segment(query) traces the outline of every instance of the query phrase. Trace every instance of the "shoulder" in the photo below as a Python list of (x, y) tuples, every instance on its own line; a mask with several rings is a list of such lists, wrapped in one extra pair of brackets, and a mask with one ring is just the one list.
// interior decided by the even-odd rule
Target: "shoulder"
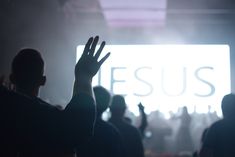
[(122, 123), (124, 124), (126, 134), (130, 135), (128, 136), (137, 137), (141, 137), (139, 130), (139, 129), (132, 125), (127, 122)]
[(215, 122), (211, 125), (210, 129), (211, 128), (217, 128), (221, 126), (222, 124), (223, 126), (224, 120), (219, 120)]
[(222, 120), (219, 120), (213, 123), (210, 127), (208, 131), (211, 132), (211, 131), (215, 131), (218, 132), (216, 131), (220, 132), (220, 130), (223, 131), (223, 127), (224, 128), (228, 126), (228, 122), (224, 119), (220, 119)]
[(98, 119), (96, 122), (95, 128), (98, 130), (102, 131), (103, 133), (107, 132), (106, 133), (116, 136), (117, 135), (119, 135), (118, 129), (112, 124), (103, 120)]
[(208, 139), (215, 138), (216, 137), (218, 133), (220, 133), (223, 127), (223, 125), (224, 121), (222, 120), (221, 120), (214, 122), (208, 129), (208, 130), (206, 134), (206, 138), (207, 136), (206, 140), (207, 139), (210, 138)]
[(16, 92), (9, 90), (6, 88), (2, 86), (0, 86), (0, 100), (3, 105), (4, 103), (4, 106), (9, 105), (8, 107), (13, 105), (14, 106), (18, 107), (20, 103), (21, 105), (21, 107), (30, 103), (32, 103), (32, 99), (31, 99), (28, 97)]
[(55, 109), (57, 110), (58, 108), (57, 107), (53, 105), (48, 103), (48, 102), (45, 101), (40, 98), (33, 98), (33, 101), (35, 102), (32, 102), (42, 107), (48, 108)]
[(207, 146), (211, 145), (215, 145), (216, 141), (217, 141), (221, 134), (223, 134), (224, 130), (223, 127), (224, 129), (224, 122), (226, 122), (222, 119), (223, 120), (220, 120), (212, 124), (209, 128), (205, 136), (204, 146), (205, 144)]

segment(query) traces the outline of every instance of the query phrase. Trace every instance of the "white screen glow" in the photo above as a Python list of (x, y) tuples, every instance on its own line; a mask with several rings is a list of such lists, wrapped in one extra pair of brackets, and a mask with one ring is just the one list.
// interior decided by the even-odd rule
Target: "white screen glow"
[[(189, 112), (193, 112), (195, 110), (200, 113), (204, 113), (208, 112), (208, 105), (220, 115), (221, 115), (221, 110), (220, 108), (222, 97), (231, 92), (230, 67), (230, 50), (228, 45), (106, 45), (103, 51), (103, 56), (107, 52), (111, 52), (111, 55), (103, 65), (99, 73), (94, 77), (93, 85), (102, 85), (114, 94), (120, 94), (124, 95), (127, 103), (130, 110), (136, 114), (138, 114), (138, 109), (137, 105), (140, 101), (144, 105), (147, 113), (156, 110), (166, 113), (170, 111), (177, 112), (178, 108), (184, 106), (188, 107)], [(77, 46), (77, 60), (79, 59), (83, 51), (84, 46)]]

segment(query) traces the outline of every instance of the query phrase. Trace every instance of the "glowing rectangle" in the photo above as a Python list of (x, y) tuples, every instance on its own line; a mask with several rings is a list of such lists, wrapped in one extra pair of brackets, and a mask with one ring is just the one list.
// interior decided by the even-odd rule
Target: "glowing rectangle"
[[(231, 92), (230, 67), (230, 49), (228, 45), (107, 45), (103, 51), (106, 52), (111, 52), (111, 55), (102, 67), (100, 71), (94, 78), (93, 85), (102, 85), (113, 93), (125, 95), (126, 101), (130, 110), (136, 113), (138, 112), (137, 103), (141, 101), (145, 106), (146, 112), (150, 112), (157, 109), (165, 112), (171, 111), (176, 112), (180, 106), (187, 106), (189, 111), (192, 112), (196, 108), (197, 112), (208, 112), (208, 106), (210, 106), (221, 115), (220, 105), (223, 96)], [(84, 46), (77, 46), (77, 59), (81, 56)]]

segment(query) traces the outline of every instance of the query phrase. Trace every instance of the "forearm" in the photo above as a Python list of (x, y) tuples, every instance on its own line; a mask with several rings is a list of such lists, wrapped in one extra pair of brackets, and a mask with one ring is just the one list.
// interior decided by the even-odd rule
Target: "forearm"
[(77, 145), (80, 145), (87, 141), (93, 134), (93, 128), (95, 120), (96, 115), (95, 103), (93, 99), (88, 95), (85, 93), (78, 93), (80, 94), (74, 96), (63, 112), (64, 112), (63, 117), (63, 125), (67, 127), (64, 128), (64, 137), (66, 137), (73, 143)]
[(140, 111), (141, 117), (141, 126), (145, 129), (147, 126), (148, 125), (146, 113), (144, 111)]
[(76, 94), (77, 95), (80, 93), (84, 93), (90, 96), (94, 99), (94, 95), (92, 85), (92, 79), (84, 76), (81, 77), (77, 78), (76, 78), (74, 83), (73, 92), (73, 98)]
[(142, 137), (144, 137), (144, 133), (147, 126), (148, 125), (147, 120), (146, 114), (143, 112), (141, 112), (141, 123), (139, 127), (140, 132)]

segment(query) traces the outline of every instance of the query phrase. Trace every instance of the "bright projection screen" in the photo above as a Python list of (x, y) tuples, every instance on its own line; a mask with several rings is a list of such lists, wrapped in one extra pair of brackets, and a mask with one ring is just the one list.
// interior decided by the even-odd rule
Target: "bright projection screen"
[[(94, 78), (93, 83), (94, 86), (101, 85), (108, 89), (113, 94), (120, 94), (125, 96), (126, 102), (130, 111), (131, 111), (138, 115), (138, 109), (137, 105), (140, 101), (144, 105), (147, 113), (155, 110), (159, 110), (164, 113), (177, 112), (179, 107), (186, 106), (188, 107), (189, 112), (207, 113), (210, 107), (212, 111), (216, 111), (221, 117), (221, 101), (224, 95), (231, 92), (230, 67), (230, 50), (228, 45), (106, 45), (103, 51), (103, 55), (111, 51), (111, 55)], [(77, 46), (77, 60), (79, 59), (85, 46)]]

